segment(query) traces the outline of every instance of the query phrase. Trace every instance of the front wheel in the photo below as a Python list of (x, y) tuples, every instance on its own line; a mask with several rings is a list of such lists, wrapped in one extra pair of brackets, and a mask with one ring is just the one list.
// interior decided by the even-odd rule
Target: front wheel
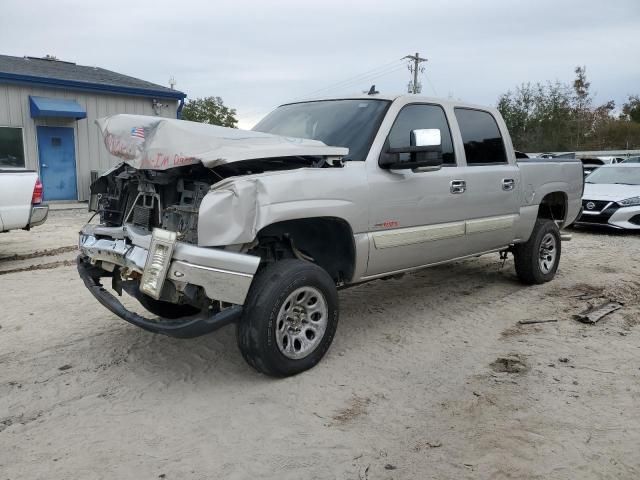
[(513, 251), (514, 255), (516, 272), (520, 280), (526, 284), (541, 284), (549, 281), (553, 279), (558, 268), (561, 254), (561, 242), (559, 229), (554, 221), (547, 219), (538, 219), (534, 227), (532, 234), (527, 242), (515, 245)]
[(267, 266), (255, 277), (246, 300), (242, 318), (237, 325), (237, 343), (245, 360), (255, 369), (270, 376), (280, 377), (291, 376), (311, 368), (317, 364), (326, 353), (334, 337), (338, 320), (338, 296), (334, 282), (325, 270), (310, 262), (294, 259), (286, 259)]

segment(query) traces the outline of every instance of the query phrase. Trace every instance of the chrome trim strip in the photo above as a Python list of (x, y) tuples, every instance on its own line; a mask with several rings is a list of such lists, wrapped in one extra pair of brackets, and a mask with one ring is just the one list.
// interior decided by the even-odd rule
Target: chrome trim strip
[(371, 233), (376, 249), (380, 249), (397, 247), (462, 236), (465, 234), (465, 221), (415, 227), (404, 228)]
[(487, 254), (501, 251), (509, 247), (509, 244), (499, 248), (493, 249), (478, 253), (471, 254), (446, 260), (403, 269), (386, 272), (369, 276), (362, 277), (355, 283), (361, 282), (403, 273), (406, 273), (434, 266), (445, 264), (464, 259), (476, 257)]
[(492, 231), (512, 228), (516, 219), (517, 215), (510, 215), (491, 217), (469, 220), (466, 221), (466, 233), (469, 234), (487, 232)]
[(412, 227), (372, 232), (371, 236), (376, 249), (391, 248), (458, 237), (471, 234), (480, 233), (513, 228), (515, 221), (519, 215), (512, 214), (506, 215), (446, 223)]

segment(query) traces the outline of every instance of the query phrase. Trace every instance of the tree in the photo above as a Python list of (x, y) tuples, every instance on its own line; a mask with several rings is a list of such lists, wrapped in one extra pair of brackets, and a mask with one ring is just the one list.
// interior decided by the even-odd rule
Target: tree
[(630, 95), (627, 102), (623, 105), (623, 109), (622, 111), (626, 118), (636, 123), (640, 123), (640, 95)]
[(583, 141), (585, 137), (589, 135), (591, 110), (593, 101), (590, 89), (590, 82), (586, 80), (586, 66), (577, 66), (574, 71), (576, 75), (573, 85), (574, 95), (573, 104), (575, 128), (575, 143), (577, 149)]
[(498, 108), (506, 122), (516, 148), (525, 151), (541, 151), (570, 149), (569, 142), (571, 121), (571, 92), (569, 87), (558, 82), (548, 83), (544, 85), (539, 83), (532, 85), (528, 83), (517, 87), (514, 92), (509, 91), (498, 99)]
[(586, 67), (576, 67), (574, 71), (576, 76), (571, 84), (558, 82), (542, 84), (522, 84), (513, 91), (509, 91), (499, 97), (497, 105), (510, 131), (515, 149), (531, 152), (621, 149), (634, 149), (640, 147), (640, 96), (636, 95), (629, 96), (628, 102), (623, 105), (622, 114), (617, 119), (614, 115), (615, 103), (611, 100), (599, 106), (594, 106), (593, 96), (590, 90), (591, 83), (587, 80)]
[(236, 118), (236, 110), (224, 105), (222, 98), (210, 96), (210, 97), (191, 99), (186, 103), (182, 111), (182, 119), (197, 122), (227, 127), (236, 128), (238, 120)]

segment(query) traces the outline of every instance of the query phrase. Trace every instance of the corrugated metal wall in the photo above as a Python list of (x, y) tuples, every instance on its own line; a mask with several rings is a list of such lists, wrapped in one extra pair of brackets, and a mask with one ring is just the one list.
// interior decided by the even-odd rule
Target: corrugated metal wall
[[(40, 125), (73, 127), (75, 135), (77, 175), (79, 200), (88, 200), (89, 194), (90, 170), (104, 171), (121, 160), (110, 155), (103, 144), (102, 137), (95, 122), (96, 118), (121, 113), (148, 115), (155, 115), (151, 98), (97, 94), (89, 92), (78, 92), (60, 89), (36, 88), (21, 86), (0, 84), (0, 126), (23, 127), (26, 167), (35, 170), (39, 170), (36, 131), (36, 126)], [(56, 98), (74, 99), (87, 110), (87, 118), (76, 121), (65, 119), (34, 119), (30, 117), (29, 95)], [(159, 115), (170, 118), (176, 118), (178, 101), (169, 99), (158, 99), (161, 104), (169, 106), (160, 109)]]

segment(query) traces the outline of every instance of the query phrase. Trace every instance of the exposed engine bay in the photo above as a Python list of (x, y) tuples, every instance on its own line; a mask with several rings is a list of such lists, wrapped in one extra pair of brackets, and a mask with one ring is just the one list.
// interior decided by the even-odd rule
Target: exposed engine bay
[(153, 170), (137, 169), (123, 163), (113, 169), (95, 181), (91, 186), (91, 192), (94, 197), (93, 209), (100, 214), (100, 223), (105, 226), (119, 226), (128, 224), (143, 228), (149, 231), (158, 227), (177, 233), (179, 241), (192, 244), (198, 244), (198, 212), (202, 200), (214, 184), (229, 177), (307, 167), (317, 168), (342, 166), (341, 162), (331, 162), (321, 157), (287, 157), (281, 158), (250, 160), (208, 168), (200, 164), (196, 164), (164, 170)]
[(91, 187), (92, 194), (97, 196), (96, 210), (100, 216), (100, 224), (107, 226), (118, 226), (130, 224), (150, 230), (156, 227), (161, 227), (178, 233), (180, 240), (189, 243), (197, 243), (197, 224), (198, 208), (202, 199), (216, 179), (212, 172), (200, 166), (193, 166), (164, 171), (140, 170), (122, 164), (118, 168), (94, 182)]

